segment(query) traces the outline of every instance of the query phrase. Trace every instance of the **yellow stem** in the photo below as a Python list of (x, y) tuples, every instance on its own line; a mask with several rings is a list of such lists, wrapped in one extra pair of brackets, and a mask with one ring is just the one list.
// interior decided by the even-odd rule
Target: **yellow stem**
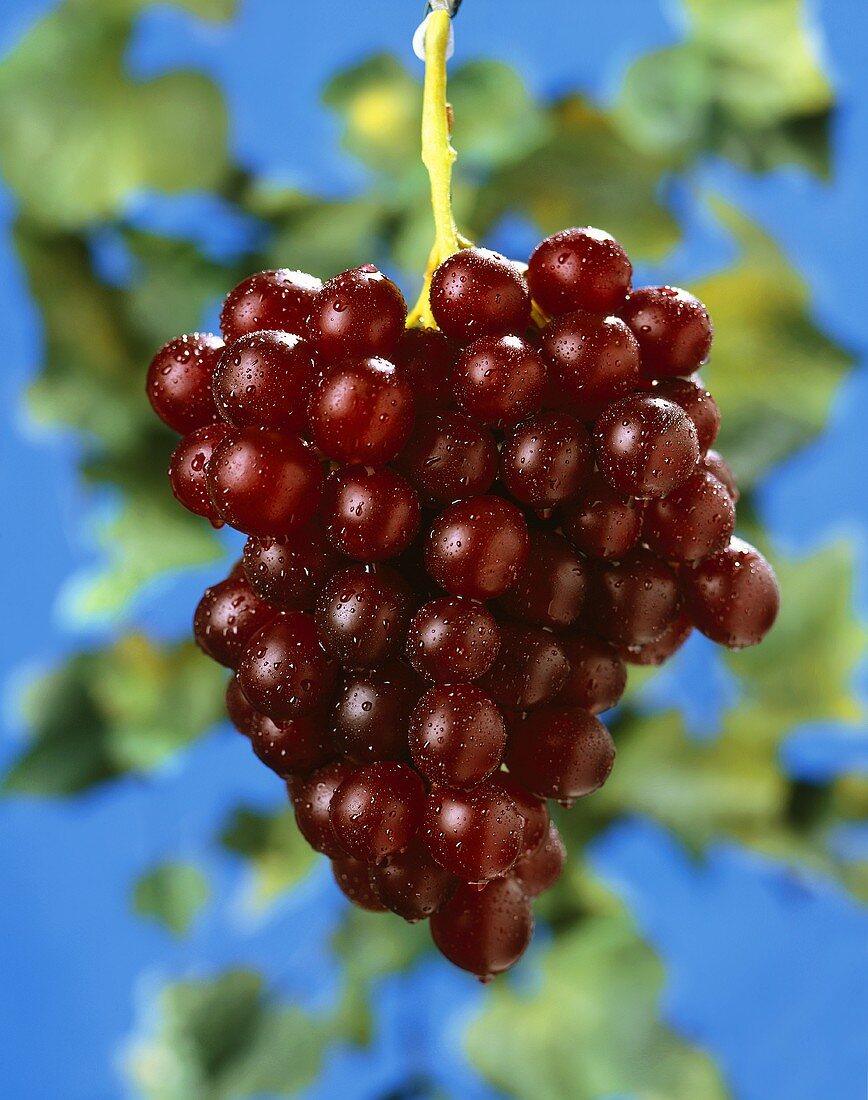
[(451, 180), (456, 154), (451, 145), (446, 97), (447, 77), (446, 57), (450, 34), (450, 17), (447, 11), (439, 10), (430, 14), (425, 37), (425, 75), (423, 97), (422, 140), (422, 159), (430, 179), (435, 238), (429, 258), (421, 294), (407, 321), (408, 328), (418, 325), (436, 327), (430, 308), (430, 286), (432, 273), (440, 263), (459, 249), (471, 243), (464, 238), (459, 238), (452, 211)]

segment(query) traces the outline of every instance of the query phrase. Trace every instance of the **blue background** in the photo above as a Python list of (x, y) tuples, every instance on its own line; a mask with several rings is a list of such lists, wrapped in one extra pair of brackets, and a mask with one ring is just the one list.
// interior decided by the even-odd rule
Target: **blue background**
[[(70, 804), (17, 800), (0, 802), (0, 1036), (0, 1096), (100, 1100), (126, 1095), (121, 1059), (154, 989), (182, 973), (209, 974), (236, 963), (263, 967), (285, 993), (320, 1007), (336, 996), (337, 970), (327, 940), (342, 903), (324, 869), (263, 918), (245, 908), (241, 871), (207, 845), (231, 797), (267, 808), (278, 796), (264, 771), (238, 768), (231, 733), (222, 729), (181, 755), (152, 781), (127, 778)], [(678, 1032), (710, 1053), (737, 1100), (860, 1100), (864, 1093), (864, 1053), (868, 1006), (864, 912), (832, 882), (802, 876), (731, 844), (720, 844), (698, 865), (662, 829), (636, 819), (610, 828), (591, 852), (597, 873), (624, 899), (667, 970), (662, 1013)], [(702, 166), (703, 178), (765, 225), (810, 286), (815, 320), (860, 359), (858, 368), (841, 388), (825, 436), (769, 476), (758, 493), (761, 514), (776, 547), (798, 558), (844, 535), (857, 545), (859, 614), (868, 619), (868, 538), (865, 527), (865, 425), (868, 421), (868, 313), (861, 274), (868, 245), (864, 209), (868, 186), (868, 93), (863, 0), (826, 0), (811, 7), (841, 104), (834, 131), (834, 169), (829, 184), (790, 168), (758, 178), (714, 161)], [(128, 62), (132, 72), (146, 77), (180, 66), (202, 68), (220, 84), (230, 107), (233, 145), (240, 160), (267, 177), (334, 193), (353, 188), (360, 172), (337, 149), (335, 122), (319, 107), (318, 94), (327, 76), (371, 51), (385, 49), (406, 55), (411, 22), (407, 2), (287, 4), (276, 0), (246, 0), (233, 24), (212, 26), (170, 8), (150, 10), (141, 18)], [(39, 364), (41, 332), (10, 242), (11, 200), (0, 188), (0, 307), (5, 350), (0, 413), (8, 523), (2, 544), (8, 626), (3, 643), (3, 761), (17, 752), (21, 730), (16, 694), (27, 677), (93, 638), (111, 637), (117, 623), (78, 624), (65, 612), (77, 579), (97, 561), (88, 521), (106, 502), (82, 494), (75, 471), (76, 440), (38, 432), (22, 413), (21, 394)], [(605, 4), (467, 0), (458, 23), (460, 58), (491, 55), (509, 61), (543, 95), (577, 87), (605, 100), (633, 56), (679, 39), (679, 24), (665, 8), (642, 0)], [(485, 993), (459, 974), (427, 962), (384, 983), (377, 996), (377, 1030), (372, 1050), (335, 1051), (310, 1097), (376, 1098), (407, 1079), (408, 1059), (453, 1096), (495, 1096), (464, 1059), (456, 1036)], [(216, 901), (183, 942), (129, 916), (129, 886), (168, 851), (203, 861), (214, 878)], [(208, 240), (221, 253), (241, 248), (252, 230), (205, 197), (139, 200), (133, 212), (140, 224)], [(868, 738), (814, 726), (794, 731), (783, 756), (787, 771), (807, 779), (868, 768)], [(720, 705), (726, 681), (702, 639), (694, 638), (655, 690), (687, 711)], [(138, 621), (173, 636), (184, 629), (203, 577), (194, 575), (151, 589), (135, 608)], [(687, 209), (686, 240), (674, 262), (673, 282), (693, 279), (719, 265), (727, 244)], [(48, 0), (5, 0), (0, 18), (0, 52), (5, 52), (51, 4)], [(867, 838), (854, 829), (841, 843), (864, 854)], [(573, 34), (551, 33), (560, 20), (580, 27), (581, 51)]]

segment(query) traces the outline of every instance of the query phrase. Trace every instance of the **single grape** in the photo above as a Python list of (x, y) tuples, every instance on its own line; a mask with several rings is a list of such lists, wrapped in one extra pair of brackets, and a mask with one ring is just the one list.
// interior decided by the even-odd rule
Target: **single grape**
[(649, 394), (633, 394), (608, 406), (599, 418), (594, 431), (594, 441), (599, 468), (603, 475), (618, 492), (626, 496), (658, 498), (665, 496), (684, 483), (696, 467), (699, 451), (697, 432), (693, 422), (679, 405)]
[(368, 572), (364, 567), (356, 566), (335, 573), (323, 587), (317, 606), (317, 621), (323, 641), (330, 654), (344, 666), (368, 666), (385, 661), (396, 655), (400, 649), (411, 612), (412, 595), (406, 581), (396, 572), (384, 566)]
[(710, 392), (706, 390), (698, 380), (683, 378), (667, 378), (656, 382), (653, 388), (653, 394), (675, 403), (685, 411), (696, 427), (700, 453), (704, 455), (715, 441), (719, 431), (721, 420), (719, 407)]
[(423, 690), (421, 682), (409, 667), (397, 660), (367, 669), (347, 670), (336, 697), (333, 714), (334, 742), (341, 754), (360, 764), (389, 759), (400, 760), (409, 758), (407, 731), (411, 713)]
[(528, 281), (533, 298), (547, 314), (558, 315), (579, 309), (600, 313), (617, 312), (624, 304), (631, 285), (632, 266), (625, 250), (610, 234), (592, 227), (565, 229), (547, 238), (538, 245), (531, 255), (528, 268)]
[(672, 569), (648, 550), (639, 549), (617, 562), (596, 562), (587, 605), (587, 619), (594, 631), (616, 645), (638, 646), (657, 640), (676, 617), (680, 607), (680, 596), (678, 578)]
[(227, 683), (225, 694), (225, 707), (230, 720), (237, 731), (248, 738), (252, 736), (263, 720), (268, 721), (265, 717), (255, 710), (243, 694), (237, 675), (234, 674)]
[(298, 828), (304, 838), (313, 849), (333, 859), (345, 858), (346, 854), (339, 843), (332, 827), (329, 810), (334, 794), (344, 781), (356, 771), (355, 767), (344, 760), (325, 765), (308, 776), (294, 781), (291, 788), (291, 796)]
[(311, 519), (318, 505), (323, 481), (322, 469), (313, 449), (297, 436), (270, 431), (246, 428), (232, 430), (215, 449), (207, 468), (207, 486), (213, 506), (225, 522), (246, 534), (261, 537), (286, 535)]
[(584, 493), (578, 498), (563, 505), (561, 512), (561, 528), (568, 539), (584, 554), (597, 558), (621, 558), (631, 551), (638, 542), (642, 529), (643, 503), (619, 495), (605, 479), (596, 472), (591, 475)]
[(725, 486), (708, 471), (701, 468), (664, 499), (650, 502), (645, 512), (643, 531), (644, 540), (657, 555), (667, 560), (680, 563), (694, 563), (725, 547), (733, 533), (735, 525), (735, 506)]
[(379, 465), (393, 460), (408, 440), (414, 421), (414, 397), (409, 381), (395, 369), (395, 365), (383, 358), (367, 358), (344, 361), (325, 370), (312, 387), (308, 405), (308, 414), (313, 442), (329, 457), (339, 462)]
[(585, 484), (593, 468), (593, 453), (587, 429), (578, 419), (566, 413), (544, 411), (518, 424), (506, 438), (500, 456), (500, 475), (504, 485), (515, 499), (536, 509), (547, 509), (575, 498)]
[(425, 562), (430, 574), (449, 594), (483, 600), (502, 595), (515, 581), (526, 559), (528, 550), (528, 532), (522, 512), (513, 504), (494, 496), (481, 496), (452, 504), (439, 515), (432, 526), (426, 543)]
[(327, 281), (314, 299), (309, 318), (309, 333), (318, 350), (326, 361), (335, 362), (345, 359), (383, 356), (388, 357), (396, 348), (403, 335), (407, 312), (404, 298), (397, 286), (371, 263), (344, 272)]
[(334, 686), (335, 671), (319, 640), (313, 615), (298, 612), (288, 612), (279, 615), (264, 627), (251, 639), (240, 660), (238, 672), (242, 690), (253, 706), (276, 721), (294, 718), (313, 711), (325, 701)]
[(501, 634), (501, 645), (497, 658), (489, 671), (478, 682), (501, 706), (524, 710), (537, 706), (554, 698), (564, 685), (569, 668), (565, 653), (554, 635), (538, 627), (526, 626), (508, 621), (499, 623)]
[(260, 272), (249, 276), (234, 288), (227, 297), (222, 309), (220, 322), (223, 335), (228, 344), (247, 334), (264, 330), (279, 330), (302, 335), (315, 297), (322, 285), (320, 280), (303, 272), (280, 269)]
[(496, 440), (490, 430), (458, 412), (446, 411), (418, 418), (411, 436), (395, 465), (416, 488), (426, 506), (435, 507), (487, 493), (495, 477), (498, 457)]
[(531, 898), (539, 896), (554, 885), (562, 874), (566, 861), (566, 848), (556, 826), (551, 822), (547, 835), (535, 850), (519, 860), (513, 869), (512, 874), (527, 896)]
[(505, 790), (492, 781), (486, 781), (467, 792), (438, 786), (428, 796), (423, 816), (422, 837), (434, 859), (452, 874), (466, 882), (481, 882), (505, 874), (521, 854), (524, 821), (515, 803)]
[(457, 348), (441, 333), (433, 329), (412, 328), (405, 332), (392, 356), (392, 360), (401, 373), (408, 381), (420, 406), (427, 408), (443, 408), (451, 404), (452, 390), (452, 372), (458, 353)]
[(314, 520), (283, 538), (248, 538), (243, 551), (243, 572), (255, 592), (274, 607), (291, 611), (313, 610), (319, 590), (326, 579), (346, 561), (333, 547), (318, 520)]
[(359, 908), (372, 912), (384, 912), (389, 909), (380, 899), (377, 890), (371, 881), (368, 864), (348, 856), (332, 860), (332, 871), (338, 887), (351, 903)]
[(459, 881), (433, 860), (426, 847), (418, 839), (414, 839), (405, 851), (393, 855), (380, 864), (369, 869), (370, 879), (377, 895), (388, 909), (412, 923), (428, 918), (438, 911), (453, 895)]
[(557, 700), (560, 705), (579, 707), (593, 714), (598, 714), (616, 705), (626, 688), (627, 672), (623, 660), (616, 648), (604, 640), (589, 634), (576, 632), (560, 636), (559, 641), (569, 663), (569, 673)]
[(709, 450), (702, 459), (700, 464), (721, 482), (726, 488), (734, 504), (738, 502), (740, 495), (736, 481), (732, 471), (725, 459), (715, 450)]
[(209, 520), (216, 527), (222, 526), (223, 522), (216, 510), (208, 492), (206, 477), (208, 464), (214, 451), (229, 434), (231, 430), (227, 424), (213, 423), (197, 429), (183, 438), (176, 447), (170, 459), (168, 473), (172, 491), (176, 499), (188, 510)]
[(510, 774), (537, 796), (568, 802), (591, 793), (603, 785), (611, 772), (615, 756), (615, 747), (608, 730), (597, 717), (579, 708), (550, 705), (532, 712), (511, 727), (506, 759)]
[(283, 779), (305, 774), (323, 766), (334, 758), (335, 752), (330, 743), (329, 728), (326, 717), (321, 711), (276, 723), (263, 714), (251, 737), (251, 746), (258, 759)]
[(700, 631), (714, 641), (733, 649), (758, 644), (775, 623), (780, 605), (780, 589), (771, 565), (757, 549), (741, 539), (733, 538), (728, 547), (706, 558), (693, 568), (682, 573), (682, 583), (688, 611), (693, 622)]
[(514, 800), (524, 822), (521, 849), (522, 857), (537, 848), (547, 833), (549, 827), (550, 817), (546, 801), (534, 795), (509, 774), (505, 772), (499, 772), (491, 780)]
[(433, 274), (430, 290), (431, 309), (438, 326), (449, 339), (465, 344), (481, 336), (523, 333), (529, 325), (531, 305), (525, 278), (508, 260), (496, 253), (480, 248), (467, 248), (455, 253), (438, 266)]
[(215, 661), (229, 668), (236, 668), (244, 650), (255, 633), (275, 617), (276, 611), (258, 597), (244, 578), (228, 578), (206, 589), (195, 611), (193, 623), (194, 637), (200, 649)]
[(454, 391), (456, 403), (470, 417), (489, 426), (504, 427), (513, 425), (540, 408), (546, 380), (546, 364), (536, 350), (524, 340), (514, 335), (485, 336), (475, 340), (460, 355), (454, 368)]
[(410, 623), (407, 635), (407, 655), (414, 668), (429, 679), (439, 683), (466, 683), (477, 679), (489, 669), (496, 658), (500, 643), (500, 635), (494, 616), (482, 604), (460, 598), (442, 597), (425, 604), (417, 611)]
[(344, 779), (330, 803), (329, 816), (338, 843), (349, 855), (366, 863), (378, 863), (387, 857), (407, 847), (420, 827), (426, 796), (425, 785), (415, 771), (407, 765), (394, 762), (377, 762), (360, 767)]
[(692, 622), (682, 610), (656, 640), (642, 645), (625, 646), (621, 647), (622, 658), (632, 664), (647, 666), (659, 666), (673, 656), (686, 641), (693, 629)]
[(619, 312), (638, 340), (641, 350), (643, 375), (648, 378), (689, 375), (708, 359), (713, 336), (713, 327), (705, 306), (693, 295), (677, 287), (660, 286), (638, 288), (630, 293), (626, 303)]
[(535, 530), (530, 532), (529, 550), (526, 562), (515, 583), (499, 601), (499, 607), (507, 614), (521, 621), (541, 626), (567, 627), (577, 620), (584, 604), (588, 580), (586, 568), (582, 559), (562, 536), (547, 530)]
[(294, 334), (278, 331), (264, 331), (243, 336), (224, 349), (214, 374), (213, 393), (218, 410), (227, 422), (238, 428), (269, 428), (277, 431), (302, 432), (307, 428), (306, 401), (317, 370), (317, 365), (312, 346)]
[(533, 915), (530, 902), (516, 879), (506, 878), (491, 882), (481, 891), (470, 885), (459, 885), (453, 897), (430, 920), (432, 938), (439, 951), (453, 964), (476, 975), (484, 982), (514, 966), (529, 945), (533, 932)]
[(412, 713), (409, 729), (409, 746), (414, 765), (428, 781), (460, 789), (471, 788), (483, 781), (500, 767), (506, 742), (506, 730), (503, 718), (495, 703), (487, 694), (473, 684), (436, 685), (421, 696)]
[(553, 380), (558, 384), (570, 410), (585, 422), (593, 421), (608, 404), (638, 388), (640, 384), (640, 361), (638, 344), (624, 322), (613, 316), (604, 317), (581, 310), (554, 319), (541, 333), (541, 351), (550, 367)]
[(157, 416), (171, 429), (183, 436), (220, 419), (211, 393), (212, 377), (224, 346), (220, 338), (211, 334), (193, 333), (180, 336), (163, 346), (154, 357), (148, 370), (146, 388), (149, 400)]
[(393, 557), (407, 549), (415, 537), (420, 518), (420, 506), (417, 492), (401, 475), (386, 467), (349, 466), (333, 472), (325, 483), (320, 511), (322, 522), (334, 546), (349, 558), (365, 562), (377, 562)]

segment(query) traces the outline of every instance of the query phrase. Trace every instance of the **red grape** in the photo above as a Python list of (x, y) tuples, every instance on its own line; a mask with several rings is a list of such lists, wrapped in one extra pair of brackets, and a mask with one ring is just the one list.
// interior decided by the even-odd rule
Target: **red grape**
[(299, 271), (280, 269), (260, 272), (252, 275), (236, 286), (226, 298), (221, 314), (221, 330), (226, 341), (231, 342), (249, 333), (265, 330), (279, 330), (303, 335), (313, 301), (322, 284), (319, 279)]
[(562, 874), (566, 860), (566, 848), (555, 825), (551, 822), (546, 836), (534, 851), (526, 855), (518, 861), (513, 869), (512, 874), (527, 896), (531, 898), (539, 896), (555, 884)]
[(626, 303), (619, 312), (637, 339), (641, 350), (643, 375), (649, 378), (690, 375), (708, 358), (713, 336), (713, 327), (705, 306), (693, 295), (679, 288), (668, 286), (638, 288), (630, 293)]
[(292, 776), (305, 774), (331, 761), (336, 756), (330, 742), (329, 728), (324, 714), (319, 712), (275, 723), (264, 714), (251, 735), (251, 745), (256, 756), (281, 778), (288, 779)]
[(390, 469), (359, 466), (349, 466), (332, 473), (325, 483), (320, 512), (324, 526), (334, 546), (349, 558), (365, 562), (378, 562), (399, 554), (409, 547), (417, 531), (420, 517), (420, 504), (415, 490), (402, 476)]
[(513, 425), (540, 408), (546, 379), (546, 365), (537, 351), (523, 339), (514, 335), (480, 337), (468, 346), (458, 358), (454, 372), (454, 391), (457, 404), (470, 417), (487, 425), (501, 427)]
[(352, 857), (367, 863), (375, 863), (407, 847), (420, 827), (425, 801), (425, 785), (414, 770), (405, 764), (393, 762), (377, 762), (360, 767), (345, 778), (330, 801), (329, 816), (338, 843)]
[(340, 845), (332, 827), (329, 811), (334, 794), (344, 781), (357, 770), (352, 765), (342, 760), (324, 766), (306, 777), (296, 780), (292, 785), (291, 794), (297, 825), (302, 835), (313, 849), (333, 859), (345, 858), (346, 854)]
[(392, 360), (409, 383), (420, 405), (427, 407), (441, 408), (450, 405), (452, 393), (452, 372), (459, 350), (441, 333), (435, 330), (414, 328), (406, 331), (392, 355)]
[(480, 882), (505, 874), (520, 855), (523, 841), (523, 819), (513, 799), (494, 781), (486, 781), (467, 792), (439, 786), (428, 795), (423, 818), (422, 837), (435, 860), (453, 875), (467, 882)]
[(309, 332), (318, 350), (327, 361), (334, 362), (348, 358), (387, 357), (394, 351), (403, 335), (406, 316), (406, 304), (398, 287), (372, 264), (368, 264), (343, 272), (325, 283), (314, 299), (309, 318)]
[(373, 912), (386, 912), (388, 907), (380, 900), (377, 890), (371, 882), (369, 865), (349, 856), (332, 859), (332, 871), (338, 887), (351, 903), (361, 909)]
[(579, 309), (600, 313), (617, 312), (624, 304), (631, 285), (632, 266), (624, 249), (610, 234), (592, 227), (566, 229), (552, 235), (540, 243), (531, 254), (527, 276), (533, 298), (547, 314), (558, 315)]
[(569, 662), (569, 673), (557, 700), (559, 704), (583, 708), (593, 714), (597, 714), (615, 706), (621, 697), (626, 686), (627, 672), (623, 661), (616, 648), (604, 640), (589, 634), (571, 633), (560, 637), (559, 642)]
[(169, 427), (180, 434), (185, 435), (218, 420), (219, 416), (211, 391), (212, 377), (224, 345), (220, 338), (211, 334), (193, 333), (178, 337), (165, 345), (156, 354), (149, 367), (146, 385), (150, 403), (158, 417)]
[(489, 669), (496, 658), (500, 643), (499, 629), (493, 616), (482, 604), (459, 598), (441, 597), (422, 606), (411, 620), (407, 636), (407, 652), (410, 662), (418, 672), (436, 682), (442, 683), (469, 682), (477, 679)]
[(484, 600), (501, 595), (514, 583), (526, 559), (528, 550), (528, 531), (523, 515), (515, 505), (494, 496), (481, 496), (452, 504), (438, 516), (429, 533), (425, 554), (426, 567), (433, 578), (452, 595)]
[(221, 527), (223, 522), (215, 508), (208, 491), (206, 476), (209, 462), (214, 451), (232, 430), (227, 424), (213, 423), (197, 429), (183, 438), (176, 447), (170, 459), (168, 473), (173, 494), (178, 501), (191, 512), (208, 518), (214, 526)]
[(413, 711), (409, 729), (409, 745), (414, 765), (428, 781), (462, 789), (474, 787), (499, 768), (506, 742), (506, 730), (502, 716), (493, 700), (473, 684), (436, 685), (423, 695)]
[(317, 622), (325, 645), (330, 654), (344, 666), (368, 666), (390, 659), (399, 651), (411, 610), (411, 593), (405, 579), (384, 565), (371, 572), (357, 566), (335, 573), (323, 587), (317, 606)]
[(593, 468), (593, 456), (589, 434), (582, 422), (567, 413), (543, 412), (517, 425), (506, 439), (500, 457), (500, 475), (505, 486), (515, 499), (536, 509), (547, 509), (576, 497), (586, 482)]
[(550, 819), (546, 801), (532, 794), (508, 773), (499, 771), (491, 780), (513, 799), (524, 821), (521, 851), (523, 856), (537, 848), (542, 841), (548, 830)]
[(735, 506), (725, 486), (709, 472), (700, 468), (683, 484), (663, 499), (650, 502), (645, 513), (643, 531), (644, 540), (655, 553), (667, 560), (682, 563), (696, 562), (727, 545), (735, 528)]
[(555, 636), (540, 628), (504, 621), (500, 623), (501, 645), (497, 658), (488, 673), (478, 682), (500, 705), (521, 710), (532, 708), (553, 699), (564, 685), (568, 672), (568, 664), (564, 651)]
[(618, 492), (626, 496), (657, 498), (665, 496), (685, 482), (696, 466), (699, 455), (698, 438), (694, 424), (681, 407), (670, 401), (647, 394), (633, 394), (608, 406), (598, 420), (593, 432), (598, 464), (603, 475)]
[(716, 450), (709, 450), (701, 460), (701, 466), (718, 479), (726, 488), (734, 503), (738, 502), (740, 495), (733, 472), (728, 464)]
[(275, 610), (258, 597), (244, 578), (228, 578), (206, 589), (195, 611), (193, 625), (195, 640), (204, 653), (219, 663), (230, 668), (235, 668), (246, 646), (255, 633), (275, 616)]
[(618, 645), (636, 646), (656, 641), (676, 617), (680, 604), (679, 581), (673, 570), (648, 550), (640, 549), (618, 562), (597, 562), (587, 607), (589, 622), (599, 635)]
[(704, 455), (715, 441), (720, 428), (721, 418), (719, 407), (710, 392), (706, 390), (698, 380), (683, 378), (666, 378), (654, 384), (653, 394), (678, 404), (688, 415), (696, 427), (700, 454)]
[(579, 708), (550, 705), (532, 712), (511, 727), (506, 759), (510, 774), (537, 796), (568, 802), (591, 793), (603, 785), (611, 772), (615, 756), (615, 747), (608, 730), (597, 717)]
[(248, 738), (256, 731), (262, 721), (267, 719), (253, 708), (243, 693), (237, 675), (233, 675), (227, 683), (225, 694), (225, 704), (228, 716), (237, 731)]
[(689, 615), (698, 629), (715, 642), (736, 649), (758, 644), (774, 624), (779, 610), (780, 589), (772, 567), (757, 549), (741, 539), (733, 538), (728, 547), (706, 558), (692, 569), (682, 573), (682, 582)]
[(453, 895), (459, 881), (433, 860), (426, 847), (418, 839), (414, 839), (405, 851), (393, 855), (378, 865), (369, 869), (370, 879), (378, 896), (387, 908), (410, 922), (415, 922), (429, 917), (440, 909)]
[(243, 551), (243, 565), (244, 573), (254, 591), (271, 605), (282, 610), (313, 610), (318, 592), (327, 578), (345, 561), (332, 546), (318, 520), (313, 521), (283, 538), (248, 538)]
[(536, 529), (530, 533), (528, 558), (515, 583), (499, 601), (499, 607), (509, 615), (522, 621), (542, 626), (565, 627), (576, 621), (583, 607), (587, 585), (587, 572), (583, 561), (563, 537), (553, 532)]
[(247, 335), (232, 343), (224, 351), (215, 370), (213, 385), (214, 400), (224, 419), (235, 427), (264, 428), (292, 432), (305, 430), (307, 424), (306, 401), (317, 367), (312, 346), (295, 335), (279, 331), (266, 331)]
[(647, 666), (657, 666), (669, 659), (686, 641), (693, 629), (691, 620), (681, 611), (658, 638), (653, 641), (641, 645), (621, 646), (621, 653), (624, 659), (632, 664)]
[(455, 253), (437, 267), (432, 278), (430, 290), (431, 309), (438, 326), (448, 338), (465, 344), (481, 336), (523, 333), (529, 324), (531, 307), (525, 279), (511, 263), (498, 254), (481, 248), (468, 248)]
[(643, 505), (635, 500), (620, 496), (604, 478), (594, 472), (585, 491), (579, 498), (564, 505), (561, 511), (561, 527), (568, 539), (586, 555), (599, 558), (621, 558), (632, 550), (638, 541), (642, 530)]
[(245, 695), (254, 707), (275, 720), (286, 720), (313, 711), (327, 698), (334, 684), (335, 672), (319, 640), (313, 615), (297, 612), (281, 613), (253, 637), (242, 655), (238, 668), (239, 679)]
[(365, 669), (348, 670), (336, 697), (333, 719), (335, 743), (341, 754), (359, 763), (366, 763), (388, 759), (407, 759), (409, 755), (407, 731), (411, 712), (422, 691), (421, 683), (410, 668), (396, 661)]
[(493, 482), (497, 469), (498, 454), (496, 441), (489, 429), (458, 412), (448, 411), (418, 419), (409, 441), (396, 461), (396, 466), (417, 489), (425, 505), (434, 507), (486, 493)]
[(515, 964), (527, 948), (533, 934), (533, 915), (529, 900), (517, 880), (506, 878), (489, 883), (481, 892), (470, 885), (459, 885), (452, 899), (433, 915), (430, 922), (432, 937), (439, 951), (455, 965), (476, 975), (484, 982)]

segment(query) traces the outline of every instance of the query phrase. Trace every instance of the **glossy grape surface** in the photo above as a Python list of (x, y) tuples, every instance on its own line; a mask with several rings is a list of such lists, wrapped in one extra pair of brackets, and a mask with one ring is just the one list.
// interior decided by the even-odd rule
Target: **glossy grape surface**
[(644, 498), (664, 497), (685, 482), (695, 467), (699, 457), (698, 435), (693, 422), (678, 404), (649, 394), (636, 394), (622, 399), (607, 407), (598, 420), (594, 432), (594, 443), (600, 471), (616, 491), (625, 496)]
[(604, 314), (616, 312), (624, 306), (631, 283), (632, 266), (625, 250), (609, 233), (591, 227), (565, 229), (547, 238), (536, 247), (529, 260), (527, 278), (533, 298), (547, 314), (558, 315), (580, 309)]
[(459, 886), (452, 899), (432, 917), (430, 923), (432, 938), (442, 954), (454, 964), (486, 981), (515, 965), (529, 944), (533, 931), (533, 914), (527, 897), (516, 879), (504, 878), (490, 883), (481, 891), (466, 885)]
[(426, 546), (425, 563), (430, 574), (448, 593), (473, 599), (486, 600), (502, 595), (516, 580), (526, 560), (529, 542), (527, 526), (520, 510), (505, 500), (492, 496), (481, 496), (453, 504), (442, 512), (432, 525)]
[(461, 250), (442, 262), (433, 274), (430, 292), (431, 307), (436, 323), (447, 337), (458, 342), (467, 343), (479, 337), (524, 333), (530, 321), (530, 299), (524, 277), (502, 256), (484, 249), (472, 248)]
[(319, 279), (299, 271), (280, 269), (256, 273), (241, 282), (227, 296), (221, 312), (221, 330), (227, 344), (247, 334), (264, 330), (279, 330), (302, 335), (315, 297), (322, 285)]
[(219, 419), (219, 415), (212, 395), (212, 378), (224, 346), (221, 338), (207, 333), (193, 333), (180, 336), (163, 346), (151, 362), (147, 376), (146, 387), (149, 400), (157, 416), (169, 427), (180, 434), (185, 435)]

